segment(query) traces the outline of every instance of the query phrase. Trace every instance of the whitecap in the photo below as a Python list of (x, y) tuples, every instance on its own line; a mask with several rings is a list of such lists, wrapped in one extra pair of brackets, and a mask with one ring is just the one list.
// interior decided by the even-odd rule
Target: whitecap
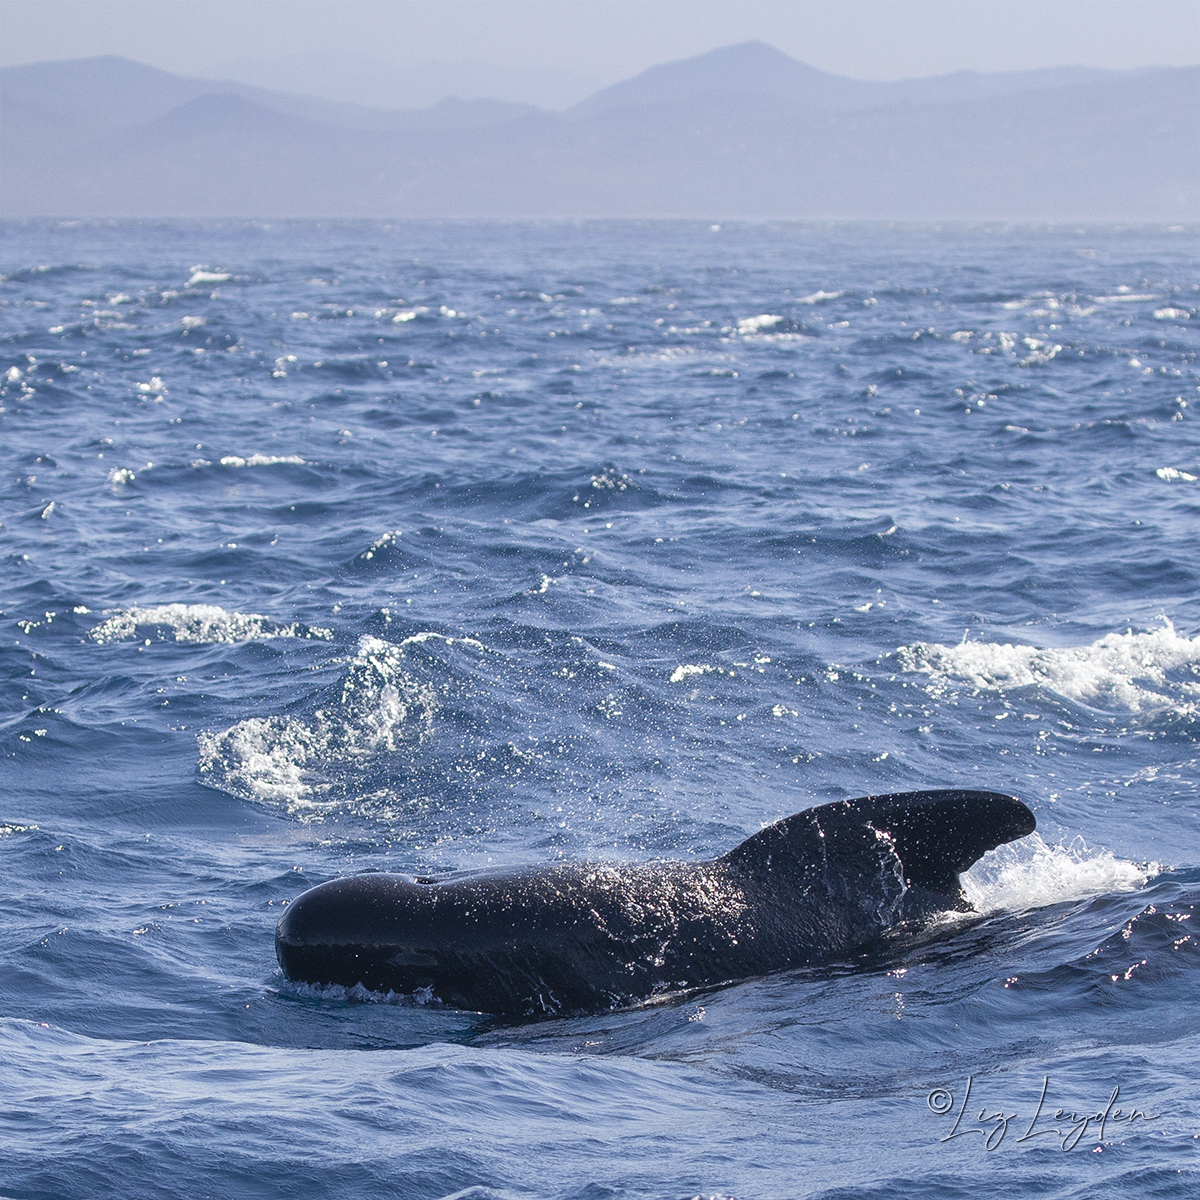
[(904, 670), (928, 674), (939, 688), (958, 680), (983, 691), (1002, 692), (1039, 685), (1069, 700), (1110, 711), (1134, 713), (1194, 712), (1200, 699), (1200, 683), (1174, 679), (1170, 674), (1189, 667), (1193, 675), (1200, 666), (1200, 638), (1180, 637), (1168, 620), (1163, 627), (1149, 632), (1111, 633), (1088, 645), (1063, 648), (1043, 648), (1026, 645), (965, 641), (956, 646), (922, 643), (898, 648), (897, 653)]
[(202, 267), (197, 266), (192, 269), (192, 273), (185, 286), (190, 287), (202, 284), (222, 283), (232, 279), (232, 275), (228, 273), (210, 271)]
[(235, 643), (274, 638), (316, 638), (329, 641), (333, 636), (330, 630), (307, 626), (297, 623), (279, 623), (264, 615), (230, 612), (216, 605), (177, 603), (150, 607), (136, 607), (116, 612), (90, 631), (91, 640), (101, 644), (134, 639), (148, 627), (170, 628), (175, 642), (187, 644)]
[(736, 332), (743, 336), (760, 332), (764, 329), (771, 328), (780, 323), (783, 319), (781, 315), (761, 314), (757, 316), (740, 319), (737, 324)]
[(677, 666), (670, 677), (670, 682), (681, 682), (688, 677), (710, 673), (718, 669), (708, 664), (683, 664)]
[(297, 455), (267, 455), (255, 453), (247, 457), (235, 455), (227, 455), (220, 458), (219, 463), (224, 466), (237, 468), (284, 464), (305, 465), (307, 460)]
[(401, 647), (412, 644), (420, 644), (433, 640), (442, 641), (448, 646), (456, 644), (469, 646), (478, 650), (485, 650), (484, 644), (478, 640), (470, 637), (461, 637), (457, 638), (432, 631), (422, 631), (403, 639), (399, 644)]

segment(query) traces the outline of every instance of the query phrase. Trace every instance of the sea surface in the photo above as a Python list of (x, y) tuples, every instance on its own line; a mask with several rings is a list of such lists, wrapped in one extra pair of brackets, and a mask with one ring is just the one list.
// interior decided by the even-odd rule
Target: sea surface
[[(305, 1197), (506, 1200), (725, 1197), (1192, 1197), (1200, 1184), (1200, 228), (670, 223), (7, 222), (0, 235), (0, 1195), (15, 1198)], [(778, 818), (839, 798), (930, 787), (1011, 790), (1036, 811), (1038, 833), (987, 856), (965, 879), (977, 915), (939, 921), (901, 955), (772, 975), (627, 1011), (514, 1025), (411, 997), (291, 985), (276, 966), (272, 932), (284, 906), (316, 882), (372, 868), (423, 874), (524, 863), (712, 858)]]

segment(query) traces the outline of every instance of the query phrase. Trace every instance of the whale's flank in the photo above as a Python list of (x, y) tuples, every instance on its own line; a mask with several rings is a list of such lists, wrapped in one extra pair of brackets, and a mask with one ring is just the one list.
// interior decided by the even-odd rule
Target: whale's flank
[(577, 863), (458, 874), (430, 881), (389, 874), (368, 874), (334, 880), (307, 891), (287, 909), (276, 930), (276, 952), (285, 975), (296, 980), (406, 992), (429, 987), (444, 1003), (516, 1018), (608, 1009), (646, 1000), (660, 993), (708, 986), (833, 958), (870, 945), (890, 928), (949, 909), (968, 909), (957, 877), (988, 850), (1034, 831), (1034, 816), (1018, 799), (1000, 793), (949, 790), (866, 797), (812, 808), (764, 829), (715, 861), (625, 865)]

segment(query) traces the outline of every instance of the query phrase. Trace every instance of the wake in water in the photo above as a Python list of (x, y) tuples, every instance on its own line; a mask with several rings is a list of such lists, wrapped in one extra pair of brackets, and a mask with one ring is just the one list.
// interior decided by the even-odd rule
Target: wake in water
[(960, 877), (963, 890), (973, 908), (981, 914), (1002, 911), (1018, 912), (1110, 893), (1132, 891), (1144, 886), (1163, 870), (1159, 863), (1138, 864), (1118, 858), (1108, 851), (1090, 849), (1082, 838), (1077, 837), (1066, 845), (1050, 845), (1036, 832), (1016, 842), (1007, 844), (989, 852)]

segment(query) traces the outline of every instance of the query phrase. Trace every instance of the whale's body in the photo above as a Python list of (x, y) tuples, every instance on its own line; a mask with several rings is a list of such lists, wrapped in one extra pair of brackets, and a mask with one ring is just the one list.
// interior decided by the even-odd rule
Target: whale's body
[(715, 861), (635, 864), (569, 863), (464, 873), (435, 880), (375, 872), (333, 880), (308, 890), (287, 908), (276, 930), (276, 952), (283, 971), (292, 980), (410, 993), (425, 989), (448, 1005), (516, 1018), (608, 1010), (670, 992), (695, 989), (833, 959), (869, 946), (898, 924), (922, 921), (938, 911), (969, 909), (957, 877), (988, 850), (1034, 831), (1034, 816), (1019, 800), (995, 792), (927, 791), (841, 801), (815, 808), (770, 825)]

